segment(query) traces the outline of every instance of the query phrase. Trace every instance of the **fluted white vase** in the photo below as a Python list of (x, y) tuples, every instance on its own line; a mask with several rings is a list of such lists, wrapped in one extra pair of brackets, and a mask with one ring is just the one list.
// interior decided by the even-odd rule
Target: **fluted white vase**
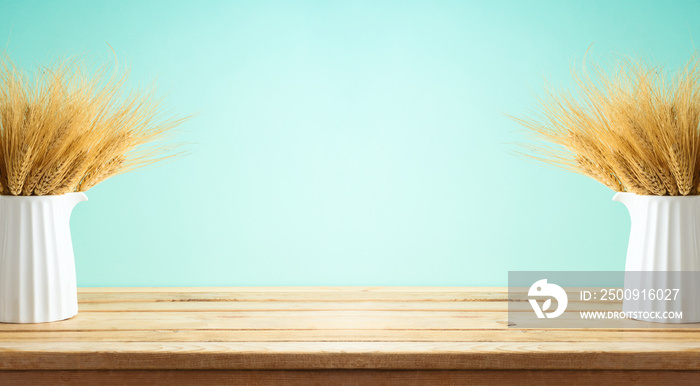
[[(622, 202), (629, 210), (631, 221), (631, 228), (625, 268), (625, 296), (623, 302), (623, 311), (640, 320), (665, 323), (700, 323), (700, 281), (698, 277), (700, 269), (700, 196), (662, 196), (640, 195), (629, 193), (617, 193), (613, 199)], [(669, 312), (674, 313), (682, 312), (682, 317), (665, 317)]]
[(0, 196), (0, 322), (11, 323), (36, 323), (62, 320), (75, 316), (78, 312), (75, 264), (69, 225), (70, 216), (75, 204), (88, 199), (84, 193), (69, 193), (64, 195), (48, 196)]

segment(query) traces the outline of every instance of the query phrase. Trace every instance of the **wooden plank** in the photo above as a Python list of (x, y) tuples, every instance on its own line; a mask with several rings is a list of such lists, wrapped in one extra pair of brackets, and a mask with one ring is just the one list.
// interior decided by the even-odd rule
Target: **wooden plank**
[[(302, 311), (298, 312), (270, 311), (261, 312), (248, 311), (244, 312), (171, 312), (151, 313), (141, 312), (97, 313), (82, 313), (72, 319), (51, 323), (13, 325), (9, 324), (0, 324), (0, 331), (52, 331), (174, 329), (318, 329), (332, 330), (353, 329), (419, 330), (428, 329), (460, 330), (471, 329), (502, 329), (508, 327), (507, 315), (503, 313), (480, 312), (459, 314), (451, 312), (446, 315), (429, 312), (406, 312), (369, 315), (369, 311), (362, 311), (362, 315), (352, 311)], [(658, 328), (679, 329), (684, 325), (663, 325), (631, 320), (601, 321), (581, 321), (572, 316), (563, 315), (557, 321), (569, 320), (568, 325), (581, 328), (599, 325), (606, 328)]]
[[(265, 301), (272, 302), (276, 301), (297, 302), (325, 302), (329, 301), (360, 302), (376, 301), (395, 302), (507, 302), (509, 293), (500, 291), (489, 291), (486, 287), (481, 290), (419, 291), (359, 290), (337, 291), (319, 291), (300, 289), (287, 292), (266, 288), (260, 291), (240, 290), (233, 288), (228, 290), (202, 289), (190, 292), (182, 291), (168, 291), (158, 288), (154, 288), (149, 291), (141, 292), (125, 290), (121, 291), (79, 291), (78, 297), (82, 303), (105, 302), (174, 302), (183, 301), (206, 302), (258, 302)], [(576, 290), (567, 291), (571, 302), (576, 302), (580, 293)], [(616, 302), (593, 300), (585, 303), (594, 304), (598, 303), (603, 304)], [(525, 298), (516, 301), (526, 302)]]
[(437, 327), (443, 329), (491, 328), (502, 328), (507, 326), (506, 314), (485, 312), (456, 314), (451, 312), (409, 311), (402, 312), (370, 311), (246, 311), (244, 312), (164, 312), (154, 313), (140, 312), (96, 313), (84, 312), (71, 319), (52, 323), (28, 324), (0, 324), (0, 331), (56, 331), (79, 330), (180, 329), (433, 329)]
[[(503, 312), (473, 312), (405, 311), (398, 312), (382, 311), (233, 311), (229, 312), (117, 312), (110, 313), (98, 312), (84, 312), (71, 319), (52, 323), (26, 324), (0, 324), (0, 331), (59, 331), (124, 330), (165, 329), (173, 330), (196, 329), (220, 330), (240, 329), (316, 329), (333, 330), (354, 329), (419, 330), (432, 329), (455, 330), (484, 329), (504, 329), (509, 327), (508, 314)], [(580, 320), (577, 314), (565, 314), (557, 318), (557, 322), (565, 321), (568, 328), (590, 328), (598, 326), (607, 329), (630, 328), (668, 330), (695, 329), (695, 325), (653, 323), (630, 320)]]
[(283, 286), (268, 287), (247, 286), (243, 287), (78, 287), (78, 293), (149, 293), (153, 292), (160, 293), (204, 293), (208, 292), (241, 293), (247, 293), (251, 292), (260, 293), (328, 292), (340, 293), (353, 292), (396, 293), (417, 293), (421, 294), (454, 292), (461, 293), (486, 292), (499, 293), (508, 293), (508, 287), (466, 287), (392, 286)]
[[(507, 311), (508, 307), (507, 302), (424, 302), (406, 301), (402, 302), (380, 301), (339, 301), (335, 302), (299, 301), (256, 301), (234, 302), (185, 301), (151, 302), (144, 301), (124, 302), (113, 301), (115, 302), (80, 302), (80, 312), (111, 312), (134, 311), (154, 312), (173, 311), (313, 311), (335, 310), (374, 311), (455, 311), (459, 312), (468, 311)], [(621, 307), (618, 305), (611, 305), (610, 307)]]
[[(499, 311), (508, 312), (508, 303), (504, 301), (500, 302), (488, 301), (484, 302), (476, 301), (434, 302), (416, 301), (339, 301), (335, 302), (299, 301), (255, 301), (235, 302), (185, 301), (151, 302), (142, 301), (126, 302), (80, 302), (80, 312), (107, 312), (140, 311), (148, 312), (179, 311), (297, 311), (349, 310), (360, 311), (433, 311), (478, 312), (482, 311), (491, 312)], [(615, 310), (619, 311), (623, 308), (621, 302), (574, 302), (568, 304), (567, 311), (578, 311), (595, 310), (600, 311)]]
[[(206, 293), (107, 293), (103, 294), (95, 293), (78, 294), (80, 304), (92, 303), (117, 302), (422, 302), (426, 303), (455, 302), (493, 302), (508, 303), (507, 294), (491, 293), (454, 293), (432, 294), (386, 293), (357, 293), (353, 292), (341, 294), (321, 293), (248, 293)], [(584, 303), (591, 304), (612, 304), (620, 302), (593, 300)], [(526, 299), (517, 299), (512, 301), (526, 304)], [(569, 300), (573, 303), (579, 302), (573, 299)]]
[[(0, 370), (173, 370), (177, 369), (252, 370), (398, 370), (421, 369), (435, 371), (510, 370), (700, 370), (700, 330), (694, 325), (662, 325), (628, 320), (604, 321), (606, 329), (591, 329), (591, 321), (576, 321), (577, 313), (566, 313), (557, 320), (568, 320), (580, 329), (528, 329), (508, 328), (507, 289), (440, 287), (227, 287), (223, 288), (90, 288), (80, 289), (80, 314), (71, 320), (40, 324), (0, 324)], [(589, 309), (592, 304), (571, 300), (568, 310)], [(598, 302), (594, 308), (619, 309), (619, 303)]]
[(168, 370), (159, 371), (7, 371), (0, 374), (0, 386), (19, 385), (51, 386), (64, 384), (89, 386), (96, 385), (106, 386), (121, 385), (196, 385), (251, 384), (262, 386), (276, 386), (280, 385), (295, 386), (358, 385), (411, 386), (436, 385), (477, 385), (481, 384), (508, 385), (514, 384), (528, 386), (575, 384), (580, 385), (621, 384), (654, 385), (697, 385), (700, 381), (700, 373), (696, 371), (582, 371), (573, 370), (545, 371), (522, 370), (500, 371), (479, 370), (475, 371), (401, 371), (361, 370), (303, 371), (190, 371)]
[(195, 292), (191, 293), (185, 292), (116, 292), (94, 293), (79, 293), (78, 298), (81, 303), (92, 302), (157, 302), (180, 301), (240, 302), (245, 301), (329, 301), (333, 302), (342, 301), (420, 301), (429, 302), (482, 301), (507, 301), (507, 293), (485, 292), (437, 292), (433, 293), (407, 292), (312, 292), (300, 292)]
[[(161, 293), (201, 293), (205, 292), (244, 293), (253, 292), (262, 293), (326, 292), (344, 293), (351, 292), (396, 293), (415, 293), (419, 294), (440, 293), (481, 293), (485, 292), (496, 293), (509, 293), (509, 287), (449, 286), (272, 286), (219, 286), (217, 287), (78, 287), (78, 293), (148, 293), (152, 292)], [(577, 293), (581, 290), (597, 289), (602, 287), (567, 287), (567, 293)]]
[(601, 349), (614, 342), (648, 342), (653, 343), (700, 342), (700, 331), (694, 330), (671, 331), (660, 333), (656, 330), (641, 331), (637, 330), (539, 330), (517, 329), (489, 330), (357, 330), (261, 330), (170, 330), (161, 329), (157, 330), (105, 330), (83, 331), (62, 331), (0, 332), (0, 349), (4, 342), (140, 342), (146, 341), (161, 342), (277, 342), (320, 342), (349, 341), (362, 342), (366, 341), (379, 342), (548, 342), (602, 342)]
[(361, 369), (402, 370), (485, 370), (489, 369), (512, 370), (536, 369), (579, 370), (700, 370), (700, 342), (677, 342), (651, 345), (647, 342), (616, 342), (603, 348), (599, 342), (329, 342), (203, 342), (193, 343), (171, 342), (112, 342), (107, 345), (102, 342), (3, 342), (0, 351), (0, 370), (142, 370), (146, 369), (293, 370)]

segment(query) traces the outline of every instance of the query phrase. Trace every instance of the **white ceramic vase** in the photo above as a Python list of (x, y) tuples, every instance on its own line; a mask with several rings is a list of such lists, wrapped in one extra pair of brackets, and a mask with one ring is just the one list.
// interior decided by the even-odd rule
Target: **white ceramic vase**
[(69, 225), (70, 216), (75, 204), (88, 199), (84, 193), (70, 193), (56, 196), (0, 196), (0, 322), (11, 323), (35, 323), (62, 320), (75, 316), (78, 311), (75, 265)]
[[(698, 277), (700, 269), (700, 196), (662, 196), (638, 195), (631, 193), (617, 193), (613, 199), (626, 205), (629, 211), (631, 220), (631, 228), (625, 268), (625, 296), (623, 302), (623, 311), (627, 313), (636, 312), (632, 318), (651, 322), (672, 323), (700, 323), (700, 281)], [(682, 317), (662, 317), (669, 312), (682, 312)], [(638, 295), (636, 299), (633, 295), (635, 290)]]

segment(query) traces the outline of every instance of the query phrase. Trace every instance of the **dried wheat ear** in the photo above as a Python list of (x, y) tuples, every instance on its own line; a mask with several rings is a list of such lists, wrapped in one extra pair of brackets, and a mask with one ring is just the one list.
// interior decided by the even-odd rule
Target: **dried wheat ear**
[(78, 191), (85, 191), (112, 176), (139, 168), (178, 155), (173, 150), (178, 146), (169, 143), (174, 129), (186, 119), (173, 117), (164, 111), (162, 99), (155, 96), (154, 90), (139, 92), (125, 90), (129, 71), (120, 71), (104, 66), (95, 71), (87, 71), (88, 66), (79, 59), (64, 60), (48, 67), (39, 67), (32, 71), (22, 70), (6, 56), (0, 56), (0, 195), (57, 195)]
[(548, 89), (544, 98), (540, 99), (539, 109), (526, 117), (511, 117), (525, 127), (534, 138), (534, 142), (526, 145), (529, 150), (520, 152), (529, 157), (591, 177), (615, 191), (630, 192), (642, 195), (700, 195), (700, 60), (696, 54), (681, 69), (671, 72), (649, 65), (639, 60), (619, 60), (614, 71), (605, 72), (598, 65), (583, 74), (574, 73), (575, 93), (553, 91)]

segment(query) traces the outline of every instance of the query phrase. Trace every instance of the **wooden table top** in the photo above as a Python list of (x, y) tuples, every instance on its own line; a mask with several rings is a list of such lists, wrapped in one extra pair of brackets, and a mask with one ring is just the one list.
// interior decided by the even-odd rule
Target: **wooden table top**
[(144, 370), (373, 370), (381, 371), (394, 370), (534, 370), (677, 371), (700, 370), (700, 329), (521, 329), (508, 327), (507, 288), (484, 287), (218, 287), (214, 288), (83, 288), (79, 290), (80, 314), (70, 320), (39, 324), (0, 324), (0, 369), (7, 374), (19, 370), (65, 371)]

